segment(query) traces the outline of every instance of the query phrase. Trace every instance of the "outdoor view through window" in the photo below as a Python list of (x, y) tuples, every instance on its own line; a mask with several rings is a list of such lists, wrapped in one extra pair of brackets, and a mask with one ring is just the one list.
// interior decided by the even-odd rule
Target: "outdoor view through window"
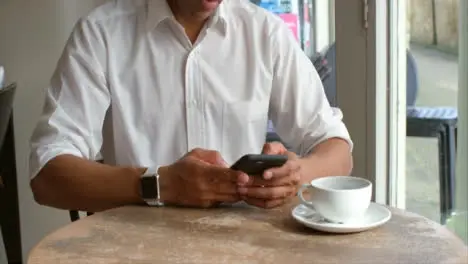
[[(444, 215), (442, 203), (446, 202), (449, 210), (455, 197), (453, 186), (455, 181), (455, 155), (455, 140), (450, 127), (455, 128), (457, 115), (458, 97), (458, 79), (459, 46), (460, 32), (458, 28), (459, 22), (459, 0), (446, 0), (442, 1), (426, 0), (407, 0), (408, 64), (408, 78), (416, 78), (417, 87), (406, 87), (410, 89), (418, 89), (413, 98), (410, 91), (407, 99), (416, 101), (407, 103), (414, 105), (419, 112), (424, 111), (438, 119), (442, 120), (449, 127), (446, 134), (441, 136), (447, 138), (446, 144), (440, 144), (437, 137), (427, 138), (427, 129), (424, 125), (408, 123), (408, 127), (419, 126), (414, 132), (415, 136), (418, 132), (422, 137), (407, 137), (407, 167), (406, 171), (407, 187), (407, 209), (425, 216), (435, 221), (446, 221), (450, 224), (450, 216)], [(459, 226), (454, 229), (459, 230), (459, 235), (466, 240), (466, 211), (464, 221), (452, 223)]]

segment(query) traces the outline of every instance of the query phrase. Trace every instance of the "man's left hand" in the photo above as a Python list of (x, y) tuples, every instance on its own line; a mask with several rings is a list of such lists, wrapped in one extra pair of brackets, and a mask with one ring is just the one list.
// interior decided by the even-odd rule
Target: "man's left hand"
[(248, 185), (239, 188), (239, 192), (244, 201), (255, 206), (265, 208), (274, 208), (283, 205), (296, 195), (297, 188), (301, 180), (301, 166), (300, 161), (296, 154), (287, 150), (284, 145), (278, 142), (271, 143), (266, 143), (263, 148), (263, 154), (274, 155), (288, 155), (288, 160), (282, 167), (274, 168), (265, 171), (263, 175), (250, 175), (251, 181)]

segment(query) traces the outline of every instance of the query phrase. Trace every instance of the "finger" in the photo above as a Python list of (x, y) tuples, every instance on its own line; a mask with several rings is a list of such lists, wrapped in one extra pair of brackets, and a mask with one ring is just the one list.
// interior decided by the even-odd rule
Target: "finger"
[(262, 177), (250, 177), (250, 180), (248, 185), (247, 186), (257, 187), (261, 186), (270, 187), (282, 186), (287, 185), (295, 185), (299, 184), (301, 178), (300, 174), (296, 172), (288, 175), (284, 177), (276, 177), (269, 180), (266, 180)]
[(210, 182), (216, 181), (236, 183), (238, 185), (243, 185), (248, 184), (249, 180), (249, 176), (241, 171), (237, 171), (210, 164), (198, 159), (193, 156), (188, 156), (183, 160), (182, 164), (182, 168), (190, 175), (200, 175)]
[(208, 163), (212, 165), (217, 165), (225, 168), (229, 167), (226, 161), (222, 158), (221, 154), (217, 151), (198, 148), (193, 150), (189, 153), (189, 155)]
[(297, 160), (298, 158), (297, 154), (293, 152), (289, 151), (288, 150), (286, 154), (288, 158), (288, 160)]
[(263, 178), (267, 180), (275, 178), (285, 177), (296, 172), (300, 170), (300, 164), (298, 160), (289, 160), (282, 166), (269, 169), (264, 172)]
[(245, 202), (251, 205), (256, 206), (261, 208), (270, 209), (281, 206), (287, 202), (287, 199), (281, 199), (267, 200), (252, 198), (247, 198), (247, 197), (243, 199)]
[(249, 176), (241, 171), (237, 171), (225, 168), (214, 166), (208, 165), (210, 166), (206, 166), (208, 175), (210, 175), (212, 181), (221, 182), (227, 182), (234, 183), (238, 185), (245, 185), (249, 183)]
[(281, 155), (286, 154), (287, 150), (282, 143), (278, 142), (271, 142), (264, 144), (262, 152), (263, 154), (274, 155)]
[(210, 188), (212, 191), (213, 189), (216, 194), (223, 195), (238, 195), (238, 190), (239, 186), (237, 182), (227, 181), (221, 178), (212, 177), (213, 180), (210, 184)]
[(241, 196), (252, 198), (265, 199), (269, 200), (285, 198), (290, 196), (295, 192), (296, 188), (296, 186), (280, 186), (276, 187), (239, 187), (238, 191)]

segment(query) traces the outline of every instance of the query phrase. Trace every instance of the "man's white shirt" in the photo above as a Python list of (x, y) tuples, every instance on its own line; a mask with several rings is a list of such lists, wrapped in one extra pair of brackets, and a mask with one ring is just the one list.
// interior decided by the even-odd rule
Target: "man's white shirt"
[(288, 28), (280, 18), (245, 0), (225, 0), (207, 23), (196, 42), (192, 45), (181, 26), (176, 22), (165, 0), (116, 0), (99, 7), (78, 22), (59, 61), (46, 96), (44, 111), (31, 139), (30, 173), (33, 178), (45, 164), (58, 155), (69, 154), (92, 160), (104, 158), (110, 164), (147, 167), (171, 164), (192, 149), (200, 147), (219, 151), (229, 164), (245, 154), (260, 153), (265, 140), (268, 119), (272, 120), (279, 137), (297, 152), (305, 154), (318, 144), (330, 138), (342, 138), (352, 144), (340, 110), (330, 107), (325, 95), (321, 81), (313, 65), (304, 53)]

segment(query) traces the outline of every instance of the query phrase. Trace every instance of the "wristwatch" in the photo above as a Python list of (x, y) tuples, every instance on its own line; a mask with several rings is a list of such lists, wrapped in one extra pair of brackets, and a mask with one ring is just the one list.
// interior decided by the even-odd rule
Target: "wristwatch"
[(141, 177), (140, 181), (141, 193), (141, 197), (149, 206), (160, 207), (165, 205), (161, 202), (160, 192), (159, 175), (156, 167), (149, 167)]

